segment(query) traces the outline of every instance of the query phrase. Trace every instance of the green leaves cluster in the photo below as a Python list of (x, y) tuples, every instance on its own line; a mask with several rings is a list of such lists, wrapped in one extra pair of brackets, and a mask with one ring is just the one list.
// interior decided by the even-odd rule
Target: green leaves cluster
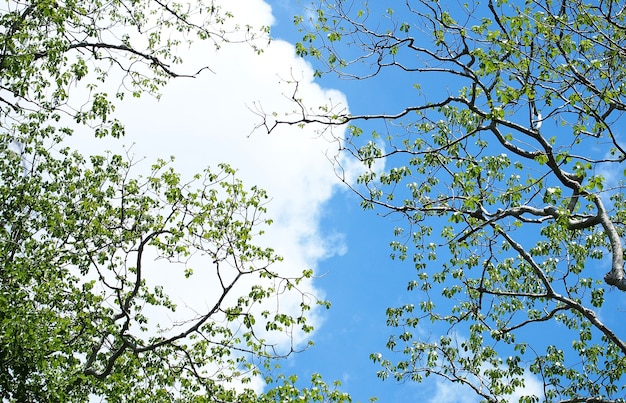
[[(179, 48), (188, 45), (194, 40), (206, 41), (218, 47), (233, 36), (225, 22), (233, 15), (213, 4), (200, 1), (186, 3), (135, 1), (70, 1), (64, 2), (39, 0), (30, 2), (9, 2), (0, 17), (0, 25), (3, 29), (0, 35), (1, 105), (3, 112), (3, 125), (9, 128), (17, 121), (30, 126), (46, 120), (58, 121), (66, 116), (78, 123), (95, 127), (97, 136), (111, 135), (117, 137), (123, 134), (123, 125), (113, 117), (116, 102), (128, 95), (138, 97), (145, 93), (158, 96), (160, 88), (172, 77), (196, 75), (197, 71), (187, 72), (182, 69)], [(250, 29), (249, 38), (268, 32), (264, 26), (259, 32)], [(107, 85), (114, 80), (116, 85)]]
[[(161, 160), (147, 177), (132, 177), (132, 164), (119, 155), (96, 156), (87, 161), (81, 155), (68, 149), (36, 155), (38, 163), (25, 175), (21, 160), (4, 144), (4, 175), (0, 192), (2, 199), (2, 333), (1, 356), (3, 367), (0, 389), (5, 400), (18, 401), (85, 400), (90, 393), (116, 400), (169, 401), (176, 396), (196, 396), (199, 392), (212, 397), (216, 380), (246, 379), (259, 370), (246, 352), (262, 358), (274, 357), (273, 348), (256, 335), (258, 325), (274, 331), (311, 330), (303, 314), (311, 307), (303, 301), (301, 316), (295, 317), (278, 312), (255, 318), (253, 308), (282, 290), (260, 280), (279, 280), (282, 287), (295, 285), (301, 278), (282, 278), (270, 270), (271, 264), (280, 259), (272, 249), (259, 247), (252, 243), (270, 221), (264, 218), (266, 193), (256, 188), (246, 190), (228, 165), (221, 165), (219, 172), (206, 171), (191, 183), (182, 183), (179, 176)], [(176, 306), (160, 286), (148, 280), (160, 260), (169, 264), (171, 278), (193, 277), (193, 271), (213, 272), (217, 296), (206, 309), (187, 321), (178, 324), (176, 333), (156, 330), (148, 312), (176, 312)], [(249, 277), (257, 283), (248, 291), (238, 285)], [(201, 265), (192, 270), (190, 263)], [(217, 370), (217, 379), (209, 375)]]

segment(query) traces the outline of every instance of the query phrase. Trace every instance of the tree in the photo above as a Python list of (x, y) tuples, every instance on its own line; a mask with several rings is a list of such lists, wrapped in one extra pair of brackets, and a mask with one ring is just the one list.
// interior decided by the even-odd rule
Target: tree
[[(278, 125), (325, 124), (327, 129), (347, 127), (347, 136), (335, 133), (344, 153), (363, 163), (365, 172), (354, 185), (345, 180), (361, 198), (364, 208), (405, 217), (391, 245), (393, 258), (412, 263), (416, 278), (407, 285), (416, 303), (387, 309), (387, 322), (394, 331), (388, 342), (389, 355), (373, 354), (371, 358), (382, 366), (379, 376), (419, 382), (432, 374), (462, 385), (484, 401), (499, 402), (521, 394), (520, 401), (571, 402), (616, 402), (625, 400), (626, 347), (621, 306), (626, 286), (623, 243), (626, 220), (623, 164), (626, 156), (622, 129), (626, 107), (626, 11), (619, 1), (490, 0), (461, 3), (430, 0), (408, 1), (386, 10), (370, 3), (322, 0), (311, 5), (310, 19), (296, 18), (304, 36), (296, 51), (316, 64), (318, 77), (335, 73), (341, 79), (358, 80), (362, 88), (378, 85), (398, 89), (394, 96), (402, 106), (395, 111), (372, 96), (365, 112), (349, 114), (336, 105), (311, 106), (294, 91), (295, 114), (265, 116), (262, 123), (269, 132)], [(532, 378), (540, 380), (541, 390), (524, 389)], [(363, 139), (369, 130), (373, 139)]]
[[(64, 144), (64, 138), (89, 127), (97, 137), (124, 135), (123, 123), (115, 119), (114, 109), (126, 95), (157, 94), (170, 78), (197, 75), (178, 71), (181, 60), (176, 47), (197, 38), (217, 46), (238, 41), (254, 45), (255, 29), (229, 31), (228, 14), (213, 2), (181, 3), (154, 1), (52, 1), (7, 2), (0, 16), (0, 127), (0, 256), (0, 399), (9, 402), (68, 402), (100, 398), (111, 402), (232, 401), (243, 402), (261, 399), (245, 384), (276, 359), (290, 354), (295, 349), (279, 349), (271, 339), (272, 333), (292, 337), (295, 331), (311, 332), (305, 316), (316, 298), (302, 292), (299, 312), (292, 313), (264, 303), (288, 291), (297, 293), (300, 281), (312, 275), (309, 270), (294, 278), (278, 275), (271, 265), (281, 259), (272, 248), (257, 246), (257, 239), (272, 221), (264, 216), (267, 196), (263, 189), (243, 187), (230, 166), (223, 164), (197, 175), (187, 183), (164, 161), (156, 161), (146, 175), (137, 174), (137, 162), (127, 155), (106, 154), (87, 157)], [(206, 307), (182, 318), (154, 272), (165, 265), (168, 269), (168, 282), (176, 278), (208, 278)], [(321, 399), (337, 391), (315, 378), (316, 391), (302, 393)], [(295, 379), (274, 388), (271, 397), (293, 392)], [(154, 322), (167, 314), (177, 318), (172, 322)]]

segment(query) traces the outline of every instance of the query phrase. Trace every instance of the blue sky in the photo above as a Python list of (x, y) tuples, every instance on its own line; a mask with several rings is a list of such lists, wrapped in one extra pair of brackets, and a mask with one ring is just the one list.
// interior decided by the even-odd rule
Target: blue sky
[[(463, 396), (434, 380), (420, 384), (410, 382), (399, 383), (392, 379), (380, 380), (375, 374), (381, 368), (370, 360), (370, 354), (379, 352), (388, 357), (385, 345), (392, 332), (386, 325), (386, 308), (416, 302), (406, 290), (407, 283), (414, 278), (411, 264), (391, 260), (389, 243), (393, 240), (393, 228), (404, 223), (392, 217), (383, 218), (375, 211), (363, 211), (359, 204), (360, 200), (351, 191), (338, 190), (325, 206), (321, 222), (322, 229), (343, 234), (348, 253), (321, 261), (318, 272), (324, 275), (316, 281), (332, 304), (319, 331), (314, 336), (315, 346), (310, 350), (293, 357), (284, 369), (288, 373), (293, 369), (305, 382), (313, 371), (322, 374), (326, 381), (341, 380), (343, 390), (350, 393), (354, 401), (366, 402), (372, 396), (378, 397), (380, 402), (434, 401), (469, 402), (478, 401), (471, 396)], [(407, 98), (414, 92), (410, 84), (396, 79), (391, 75), (369, 82), (339, 80), (331, 75), (315, 80), (323, 86), (340, 89), (346, 96), (351, 113), (397, 112), (406, 107)], [(294, 43), (302, 37), (292, 22), (293, 16), (303, 14), (295, 2), (278, 1), (270, 1), (276, 21), (271, 30), (273, 37)]]
[[(421, 384), (409, 383), (399, 384), (392, 379), (378, 380), (375, 374), (379, 368), (368, 359), (369, 355), (377, 351), (389, 356), (384, 344), (393, 330), (385, 326), (385, 308), (416, 302), (415, 296), (406, 291), (406, 286), (414, 272), (410, 262), (403, 263), (391, 260), (389, 243), (393, 238), (393, 227), (404, 223), (395, 221), (393, 216), (384, 218), (371, 211), (362, 211), (358, 206), (359, 201), (352, 193), (339, 191), (326, 204), (327, 209), (321, 221), (321, 227), (344, 233), (347, 253), (319, 262), (320, 273), (328, 273), (317, 283), (326, 293), (333, 306), (315, 337), (316, 345), (312, 350), (292, 359), (294, 369), (306, 379), (310, 372), (320, 372), (327, 380), (338, 379), (344, 382), (343, 388), (357, 401), (366, 401), (369, 396), (377, 396), (381, 402), (427, 401), (474, 402), (478, 400), (470, 391), (433, 379)], [(412, 87), (413, 75), (386, 73), (374, 80), (339, 80), (331, 75), (317, 80), (321, 85), (338, 89), (344, 93), (351, 113), (356, 114), (381, 113), (396, 113), (413, 103), (417, 93)], [(276, 21), (272, 28), (272, 36), (292, 42), (302, 38), (292, 23), (294, 14), (304, 14), (294, 2), (270, 1)], [(542, 346), (552, 343), (562, 335), (569, 338), (574, 337), (561, 326), (550, 321), (544, 325), (534, 327), (527, 339)], [(446, 96), (450, 86), (450, 92), (455, 93), (458, 87), (445, 76), (441, 81), (436, 75), (424, 77), (417, 75), (423, 93), (434, 99), (439, 95)], [(607, 324), (622, 328), (620, 310), (612, 311), (610, 307), (622, 305), (625, 299), (621, 292), (608, 288), (606, 292), (607, 304), (598, 313)], [(386, 7), (395, 8), (395, 13), (403, 13), (404, 4), (386, 2), (382, 4), (371, 3), (370, 7), (378, 10), (372, 12), (372, 19), (382, 16)], [(601, 278), (608, 269), (605, 262), (598, 267), (589, 267), (589, 275)], [(528, 374), (526, 387), (540, 395), (539, 380)], [(599, 144), (594, 144), (592, 150), (600, 155), (607, 151)], [(364, 130), (366, 140), (368, 131), (377, 128), (372, 124), (365, 123)], [(436, 338), (443, 329), (424, 329)], [(605, 177), (614, 183), (616, 173), (606, 172)], [(551, 130), (559, 131), (555, 122), (546, 121), (554, 126)], [(507, 151), (490, 149), (491, 154)], [(569, 133), (565, 132), (565, 142), (569, 141)], [(481, 15), (473, 15), (478, 21)]]
[[(195, 72), (199, 66), (209, 63), (211, 70), (192, 80), (176, 80), (165, 88), (161, 100), (147, 98), (126, 100), (118, 109), (119, 117), (126, 123), (127, 137), (121, 141), (93, 141), (79, 136), (74, 139), (83, 150), (96, 153), (104, 149), (121, 150), (120, 143), (132, 148), (127, 152), (137, 160), (144, 158), (148, 167), (154, 159), (174, 155), (176, 168), (189, 178), (207, 165), (214, 166), (221, 162), (231, 163), (248, 186), (257, 185), (266, 189), (272, 198), (267, 212), (275, 221), (262, 241), (286, 258), (279, 268), (280, 273), (296, 273), (306, 268), (314, 268), (319, 278), (303, 285), (305, 291), (322, 296), (333, 304), (330, 310), (314, 310), (311, 319), (318, 330), (313, 335), (314, 347), (281, 363), (285, 374), (295, 373), (305, 382), (313, 372), (320, 373), (326, 381), (341, 380), (343, 390), (351, 394), (354, 401), (366, 401), (374, 395), (382, 402), (473, 402), (478, 400), (464, 390), (431, 379), (423, 384), (399, 384), (390, 378), (384, 382), (375, 377), (379, 367), (368, 358), (370, 354), (380, 352), (386, 355), (385, 343), (392, 332), (385, 324), (387, 308), (417, 302), (405, 289), (414, 272), (410, 264), (391, 261), (389, 244), (393, 239), (394, 217), (380, 217), (375, 212), (362, 210), (357, 197), (338, 181), (328, 158), (334, 156), (336, 144), (327, 136), (317, 134), (314, 127), (284, 127), (269, 135), (253, 130), (259, 119), (253, 111), (278, 112), (290, 111), (292, 106), (286, 98), (294, 89), (287, 82), (291, 77), (300, 80), (303, 97), (312, 106), (330, 102), (354, 113), (396, 112), (404, 108), (415, 93), (404, 79), (390, 74), (372, 82), (340, 81), (331, 76), (313, 79), (313, 66), (295, 55), (294, 43), (301, 38), (293, 24), (293, 16), (302, 12), (294, 0), (243, 0), (223, 3), (236, 16), (232, 24), (271, 25), (273, 41), (261, 56), (245, 45), (225, 45), (217, 53), (209, 46), (198, 44), (183, 52), (183, 68)], [(197, 276), (192, 283), (175, 280), (160, 272), (153, 281), (164, 283), (180, 306), (203, 306), (211, 296), (210, 280)], [(432, 79), (421, 84), (426, 93), (444, 88), (439, 81)], [(286, 295), (283, 307), (297, 307), (297, 301)], [(307, 336), (296, 336), (297, 342), (304, 346)], [(348, 164), (351, 176), (359, 170)], [(264, 47), (268, 40), (261, 38), (258, 43)], [(431, 329), (436, 338), (439, 330)], [(260, 380), (254, 386), (262, 387)]]

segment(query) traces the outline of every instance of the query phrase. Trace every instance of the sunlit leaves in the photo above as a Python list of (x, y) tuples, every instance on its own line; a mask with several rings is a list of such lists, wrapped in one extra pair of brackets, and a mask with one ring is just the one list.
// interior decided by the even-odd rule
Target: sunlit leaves
[[(300, 388), (295, 385), (298, 380), (296, 376), (291, 376), (287, 377), (283, 375), (277, 376), (276, 379), (272, 378), (266, 378), (267, 383), (273, 386), (269, 391), (258, 398), (255, 402), (264, 403), (285, 402), (289, 401), (306, 403), (304, 402), (316, 402), (323, 403), (327, 402), (348, 403), (352, 402), (351, 397), (346, 393), (339, 390), (342, 382), (336, 381), (331, 384), (324, 382), (320, 374), (315, 373), (311, 375), (310, 383), (304, 387)], [(377, 401), (376, 397), (368, 400), (372, 402)]]

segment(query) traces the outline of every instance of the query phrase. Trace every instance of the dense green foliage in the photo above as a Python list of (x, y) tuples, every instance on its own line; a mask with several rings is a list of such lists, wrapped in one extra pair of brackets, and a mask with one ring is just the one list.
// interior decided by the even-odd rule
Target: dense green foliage
[[(323, 0), (313, 4), (307, 18), (295, 19), (305, 34), (296, 51), (312, 60), (320, 77), (332, 73), (346, 80), (357, 79), (362, 88), (387, 88), (390, 93), (373, 94), (366, 106), (349, 115), (327, 106), (316, 110), (295, 92), (293, 99), (302, 115), (285, 118), (268, 117), (264, 124), (270, 130), (277, 125), (319, 122), (331, 127), (345, 125), (349, 128), (344, 152), (361, 161), (367, 171), (352, 188), (362, 197), (364, 208), (404, 217), (405, 225), (398, 226), (391, 256), (413, 265), (416, 279), (407, 284), (415, 303), (388, 309), (388, 325), (395, 330), (387, 345), (389, 353), (371, 355), (382, 367), (379, 376), (420, 382), (432, 374), (457, 383), (487, 402), (507, 401), (513, 393), (525, 402), (617, 402), (626, 399), (626, 348), (622, 308), (626, 286), (623, 240), (626, 227), (626, 203), (623, 178), (626, 155), (623, 130), (626, 105), (626, 10), (620, 1), (478, 0), (463, 3), (425, 0), (384, 4)], [(526, 390), (533, 378), (542, 386)]]
[[(0, 399), (4, 402), (62, 402), (100, 400), (111, 402), (234, 401), (283, 401), (285, 395), (313, 401), (350, 399), (314, 376), (311, 389), (296, 390), (294, 378), (277, 377), (275, 388), (262, 397), (246, 387), (252, 377), (274, 366), (273, 359), (292, 353), (263, 338), (277, 333), (290, 338), (296, 332), (311, 332), (305, 316), (316, 298), (303, 294), (298, 312), (278, 310), (277, 297), (312, 275), (309, 270), (294, 278), (284, 277), (273, 271), (273, 264), (281, 259), (271, 248), (257, 246), (257, 238), (272, 221), (264, 217), (267, 196), (263, 190), (243, 187), (230, 166), (223, 164), (213, 170), (206, 170), (186, 183), (164, 160), (143, 168), (128, 156), (111, 154), (85, 156), (63, 143), (71, 134), (122, 137), (124, 124), (115, 119), (114, 109), (127, 96), (158, 95), (159, 89), (171, 78), (185, 75), (176, 49), (195, 39), (217, 46), (234, 40), (226, 28), (229, 15), (212, 2), (192, 4), (155, 1), (8, 1), (0, 13), (0, 309)], [(178, 309), (165, 286), (197, 280), (207, 282), (205, 304), (188, 309)], [(248, 27), (243, 39), (253, 39), (254, 29)], [(275, 304), (263, 304), (271, 298)]]

